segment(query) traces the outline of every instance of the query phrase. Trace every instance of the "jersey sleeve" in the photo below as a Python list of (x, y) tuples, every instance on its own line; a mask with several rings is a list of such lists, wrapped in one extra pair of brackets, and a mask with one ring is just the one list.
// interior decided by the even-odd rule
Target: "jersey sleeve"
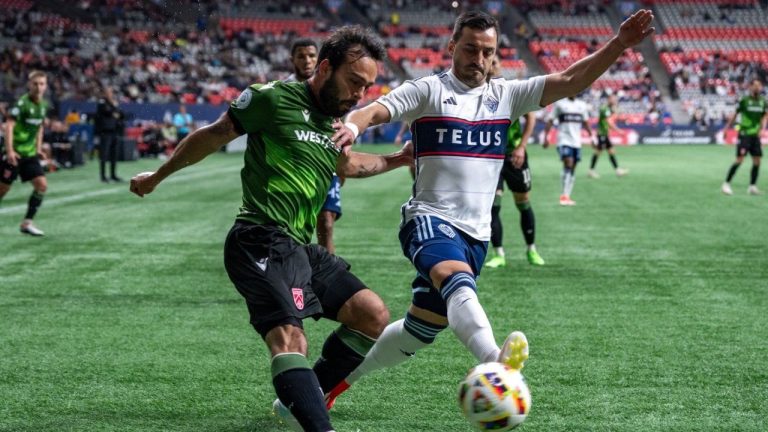
[(278, 90), (273, 87), (275, 82), (263, 85), (259, 84), (252, 85), (244, 90), (231, 104), (228, 111), (228, 115), (235, 125), (236, 131), (243, 134), (248, 133), (256, 133), (264, 129), (266, 125), (270, 124), (272, 115), (274, 114), (279, 98)]
[(406, 81), (386, 95), (379, 97), (376, 102), (382, 104), (389, 111), (391, 118), (390, 122), (401, 121), (405, 121), (410, 123), (422, 112), (429, 95), (427, 82), (423, 79)]
[(18, 102), (11, 107), (8, 111), (8, 117), (14, 121), (18, 121), (21, 114), (21, 107), (23, 103), (20, 99)]
[(538, 76), (524, 80), (510, 80), (505, 83), (510, 93), (511, 111), (510, 118), (517, 118), (531, 111), (535, 111), (541, 109), (541, 100), (545, 82), (547, 76)]

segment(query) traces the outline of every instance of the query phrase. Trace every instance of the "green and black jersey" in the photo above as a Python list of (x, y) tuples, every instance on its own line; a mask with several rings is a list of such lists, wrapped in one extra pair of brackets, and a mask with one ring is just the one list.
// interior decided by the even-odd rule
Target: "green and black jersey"
[(243, 203), (237, 218), (255, 223), (277, 225), (293, 238), (302, 243), (310, 243), (316, 224), (317, 216), (325, 200), (336, 165), (339, 151), (330, 138), (335, 131), (332, 127), (333, 118), (320, 111), (307, 84), (303, 83), (287, 83), (276, 81), (265, 85), (255, 84), (246, 89), (230, 106), (229, 115), (240, 132), (248, 134), (247, 145), (241, 177), (243, 192)]
[(607, 136), (609, 132), (610, 125), (608, 120), (613, 113), (610, 106), (606, 104), (601, 106), (599, 110), (598, 129), (598, 136)]
[(507, 143), (506, 152), (505, 154), (507, 157), (511, 155), (514, 150), (519, 147), (522, 141), (522, 129), (521, 124), (519, 119), (511, 124), (508, 130)]
[[(13, 146), (16, 153), (23, 157), (35, 157), (37, 153), (36, 141), (38, 133), (46, 116), (48, 106), (46, 100), (41, 100), (35, 103), (29, 96), (29, 94), (25, 94), (13, 105), (9, 111), (9, 117), (13, 119), (15, 123), (13, 130)], [(3, 145), (3, 153), (5, 149)]]
[(740, 114), (739, 129), (739, 134), (742, 136), (757, 136), (760, 131), (761, 121), (767, 110), (765, 99), (761, 97), (755, 98), (751, 96), (747, 96), (740, 99), (736, 112)]

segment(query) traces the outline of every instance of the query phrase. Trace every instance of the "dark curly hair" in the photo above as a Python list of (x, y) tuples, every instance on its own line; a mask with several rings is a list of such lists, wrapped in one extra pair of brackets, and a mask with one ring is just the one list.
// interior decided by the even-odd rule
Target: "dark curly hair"
[(499, 25), (497, 20), (492, 16), (484, 12), (475, 10), (462, 13), (456, 20), (454, 26), (452, 37), (452, 41), (456, 42), (460, 39), (463, 28), (467, 27), (473, 29), (484, 31), (491, 28), (495, 29), (498, 39), (499, 31)]
[(344, 63), (347, 58), (353, 61), (363, 57), (370, 57), (377, 61), (383, 61), (386, 57), (386, 49), (384, 43), (381, 38), (371, 31), (358, 25), (342, 26), (332, 33), (322, 44), (318, 57), (318, 63), (328, 58), (330, 65), (334, 70)]

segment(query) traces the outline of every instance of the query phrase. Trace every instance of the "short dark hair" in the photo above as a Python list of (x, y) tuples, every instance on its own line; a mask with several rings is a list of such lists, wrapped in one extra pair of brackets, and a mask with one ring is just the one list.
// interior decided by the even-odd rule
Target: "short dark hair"
[(317, 49), (317, 45), (316, 42), (311, 39), (305, 38), (301, 39), (299, 39), (293, 42), (292, 46), (291, 47), (291, 56), (292, 58), (295, 54), (297, 49), (303, 47), (307, 47), (311, 46)]
[(498, 37), (500, 31), (498, 21), (491, 15), (481, 11), (475, 10), (462, 13), (456, 20), (454, 26), (452, 37), (453, 42), (457, 42), (461, 36), (463, 28), (468, 27), (474, 29), (483, 31), (494, 28)]
[(381, 38), (369, 30), (357, 25), (347, 25), (339, 28), (330, 35), (322, 44), (318, 57), (318, 63), (328, 58), (330, 65), (334, 70), (344, 63), (345, 59), (349, 56), (356, 60), (363, 57), (370, 57), (377, 61), (383, 61), (386, 57), (386, 49), (384, 43)]

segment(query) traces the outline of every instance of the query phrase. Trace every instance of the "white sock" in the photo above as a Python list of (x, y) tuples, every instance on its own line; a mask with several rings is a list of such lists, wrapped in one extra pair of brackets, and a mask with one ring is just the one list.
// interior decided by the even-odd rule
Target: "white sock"
[(569, 170), (566, 174), (565, 182), (564, 195), (568, 196), (569, 197), (571, 196), (575, 181), (575, 174), (573, 170)]
[(505, 252), (503, 248), (504, 247), (497, 247), (493, 249), (495, 250), (494, 251), (497, 256), (505, 257)]
[(535, 244), (531, 244), (527, 246), (527, 250), (530, 251), (535, 251), (536, 249)]
[(395, 366), (404, 362), (413, 356), (416, 351), (428, 345), (416, 338), (404, 329), (404, 319), (401, 319), (388, 325), (384, 330), (368, 353), (363, 361), (346, 379), (350, 385), (362, 377), (376, 370)]
[(561, 182), (562, 194), (560, 195), (567, 195), (565, 191), (566, 191), (566, 187), (567, 169), (563, 168), (561, 172)]
[(497, 360), (500, 350), (495, 340), (490, 323), (482, 307), (474, 290), (465, 286), (461, 286), (447, 299), (447, 306), (449, 326), (457, 337), (481, 363)]

